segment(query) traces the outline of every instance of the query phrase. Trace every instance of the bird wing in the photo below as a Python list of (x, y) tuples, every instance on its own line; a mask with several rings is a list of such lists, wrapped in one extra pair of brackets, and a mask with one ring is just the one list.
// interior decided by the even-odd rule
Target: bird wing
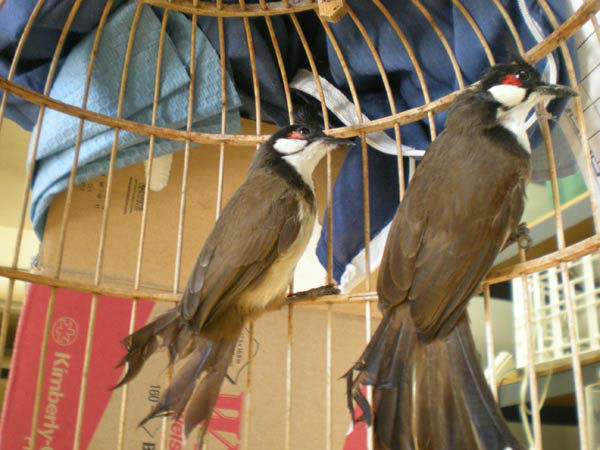
[[(522, 214), (524, 184), (520, 183), (513, 155), (502, 153), (485, 153), (491, 147), (485, 136), (472, 135), (467, 146), (461, 147), (456, 135), (444, 132), (432, 145), (412, 180), (406, 196), (394, 218), (380, 269), (378, 289), (382, 302), (388, 306), (409, 301), (414, 324), (422, 335), (431, 338), (451, 330), (462, 313), (467, 302), (491, 267), (509, 232)], [(452, 172), (452, 161), (460, 161), (460, 172)]]
[(198, 331), (230, 306), (244, 289), (258, 281), (276, 258), (287, 250), (295, 240), (301, 227), (301, 220), (299, 216), (300, 201), (298, 196), (284, 181), (270, 174), (261, 172), (255, 174), (242, 185), (227, 204), (201, 250), (182, 298), (180, 306), (183, 318), (188, 321), (192, 321), (193, 329)]

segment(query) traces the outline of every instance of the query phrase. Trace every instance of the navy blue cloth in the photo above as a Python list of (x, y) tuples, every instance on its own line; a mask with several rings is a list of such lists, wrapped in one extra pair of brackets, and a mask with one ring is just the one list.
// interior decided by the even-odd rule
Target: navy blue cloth
[[(254, 49), (256, 56), (256, 68), (259, 85), (262, 119), (282, 126), (288, 124), (288, 115), (284, 89), (272, 42), (264, 19), (249, 19)], [(255, 108), (252, 72), (243, 20), (236, 18), (224, 20), (226, 58), (230, 65), (235, 85), (243, 104), (242, 112), (245, 117), (255, 119)], [(280, 14), (271, 18), (276, 37), (282, 54), (286, 72), (290, 81), (297, 69), (309, 67), (301, 42), (290, 19)], [(319, 72), (327, 70), (327, 57), (324, 51), (325, 38), (323, 29), (314, 13), (297, 15), (303, 30), (311, 30), (306, 34), (311, 50), (316, 51), (315, 58), (324, 64), (320, 64)], [(220, 53), (217, 18), (198, 16), (198, 24), (215, 49)], [(235, 0), (228, 3), (239, 3)]]
[[(334, 247), (333, 273), (338, 283), (347, 265), (364, 247), (364, 216), (362, 207), (363, 191), (362, 166), (362, 156), (360, 146), (356, 145), (350, 148), (340, 170), (334, 189), (334, 216), (333, 225)], [(398, 179), (397, 158), (378, 151), (368, 151), (369, 188), (371, 236), (377, 235), (387, 224), (396, 211), (399, 201), (399, 186)], [(317, 255), (325, 268), (327, 264), (327, 216), (325, 216), (322, 235), (318, 244)], [(404, 181), (408, 184), (408, 175)]]
[[(46, 0), (39, 13), (24, 47), (13, 81), (38, 92), (43, 92), (51, 62), (61, 32), (73, 4), (73, 0)], [(0, 12), (0, 77), (7, 78), (12, 60), (20, 38), (37, 0), (6, 0)], [(97, 26), (107, 0), (86, 0), (80, 6), (66, 39), (59, 64), (59, 69), (64, 58), (75, 45)], [(38, 107), (9, 94), (7, 103), (6, 116), (28, 130), (32, 129), (37, 118)], [(114, 0), (112, 10), (113, 10), (126, 0)]]
[[(334, 276), (338, 282), (350, 262), (364, 247), (361, 153), (357, 144), (348, 154), (334, 185), (333, 238)], [(357, 14), (378, 51), (389, 78), (398, 112), (419, 106), (425, 102), (416, 71), (401, 41), (376, 5), (362, 0), (347, 0)], [(401, 28), (420, 62), (431, 100), (445, 96), (459, 87), (451, 62), (439, 38), (421, 12), (408, 0), (383, 0), (384, 4)], [(363, 112), (371, 119), (383, 118), (391, 112), (377, 66), (365, 41), (351, 18), (347, 15), (339, 23), (330, 25), (344, 55), (357, 90)], [(450, 1), (422, 0), (453, 49), (466, 85), (478, 81), (489, 65), (484, 49), (466, 18)], [(263, 118), (281, 125), (287, 124), (288, 118), (283, 86), (270, 37), (264, 19), (250, 19), (250, 23), (256, 55)], [(370, 208), (371, 238), (377, 235), (390, 221), (398, 205), (397, 157), (383, 154), (369, 147)], [(225, 23), (226, 52), (243, 105), (243, 114), (254, 118), (254, 89), (244, 27), (242, 19), (227, 19)], [(297, 14), (308, 40), (320, 75), (326, 78), (351, 98), (345, 75), (333, 47), (314, 13)], [(476, 0), (464, 0), (463, 4), (478, 25), (498, 62), (506, 61), (505, 37), (509, 31), (504, 19), (493, 3)], [(303, 47), (291, 20), (284, 16), (274, 16), (272, 21), (285, 63), (289, 81), (299, 68), (309, 68)], [(431, 142), (428, 119), (400, 127), (403, 145), (425, 150)], [(501, 0), (515, 24), (526, 50), (537, 43), (516, 0)], [(554, 29), (536, 0), (525, 0), (524, 4), (531, 19), (537, 23), (544, 37)], [(203, 17), (198, 23), (219, 52), (216, 18)], [(562, 0), (550, 0), (549, 4), (560, 21), (566, 20), (570, 12)], [(325, 267), (327, 259), (327, 225), (325, 221), (317, 252), (320, 260)], [(554, 52), (558, 76), (555, 82), (569, 84), (564, 61), (558, 52)], [(435, 114), (435, 126), (438, 134), (442, 131), (447, 113)], [(556, 101), (549, 106), (552, 113), (558, 115), (567, 102)], [(533, 149), (540, 140), (539, 131), (531, 126)], [(536, 66), (542, 72), (549, 63), (543, 59)], [(575, 58), (573, 42), (569, 41), (571, 55)], [(393, 137), (393, 129), (387, 133)]]

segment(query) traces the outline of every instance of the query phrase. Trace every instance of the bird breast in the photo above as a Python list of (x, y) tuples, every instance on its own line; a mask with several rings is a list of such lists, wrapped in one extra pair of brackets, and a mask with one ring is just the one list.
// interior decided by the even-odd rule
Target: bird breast
[(305, 200), (299, 200), (299, 217), (301, 225), (296, 239), (283, 254), (279, 255), (268, 269), (260, 281), (241, 295), (238, 301), (238, 308), (252, 315), (259, 313), (268, 308), (275, 307), (284, 302), (296, 265), (307, 247), (315, 222), (316, 212)]

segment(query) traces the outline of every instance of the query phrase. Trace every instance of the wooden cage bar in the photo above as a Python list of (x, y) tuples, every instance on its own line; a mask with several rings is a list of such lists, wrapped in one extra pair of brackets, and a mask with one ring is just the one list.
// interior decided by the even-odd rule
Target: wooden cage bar
[[(27, 165), (26, 180), (21, 207), (21, 212), (13, 256), (13, 266), (17, 268), (21, 246), (27, 208), (29, 200), (29, 189), (33, 176), (35, 162), (38, 148), (40, 131), (44, 119), (45, 107), (40, 107), (34, 131), (31, 138), (32, 147)], [(47, 310), (39, 360), (40, 361), (34, 399), (34, 407), (32, 420), (31, 447), (35, 448), (40, 411), (43, 379), (44, 375), (44, 364), (49, 337), (50, 325), (56, 294), (56, 289), (52, 289)], [(68, 32), (81, 5), (81, 0), (76, 0), (70, 10), (58, 40), (50, 66), (43, 92), (43, 96), (48, 96), (60, 57)], [(14, 283), (9, 289), (8, 306), (12, 301), (13, 289)], [(3, 318), (7, 318), (11, 310), (7, 308)]]
[[(537, 375), (535, 368), (535, 346), (532, 328), (532, 321), (531, 306), (529, 296), (529, 289), (526, 275), (521, 273), (520, 277), (524, 299), (523, 304), (524, 306), (525, 330), (527, 349), (527, 370), (529, 389), (529, 396), (531, 405), (533, 428), (533, 443), (529, 443), (537, 450), (542, 450), (543, 446), (542, 439), (541, 416), (540, 417), (539, 395)], [(525, 252), (520, 248), (519, 253), (521, 261), (525, 261)], [(524, 416), (521, 420), (528, 420)], [(525, 385), (525, 379), (522, 384)]]
[[(267, 136), (220, 134), (189, 132), (162, 127), (153, 127), (147, 124), (139, 123), (100, 114), (60, 102), (21, 86), (6, 79), (0, 77), (0, 89), (8, 92), (40, 106), (45, 106), (76, 117), (83, 118), (111, 127), (166, 139), (183, 141), (187, 139), (199, 143), (225, 143), (231, 145), (249, 145), (258, 144), (265, 141)], [(375, 119), (361, 125), (340, 127), (331, 130), (330, 134), (337, 137), (350, 137), (357, 136), (361, 132), (369, 133), (390, 128), (396, 124), (403, 125), (425, 117), (430, 112), (439, 112), (445, 110), (458, 94), (455, 92), (424, 105), (414, 108), (380, 119)], [(587, 2), (543, 41), (526, 52), (525, 56), (528, 61), (534, 62), (540, 59), (570, 37), (586, 22), (590, 20), (593, 15), (599, 8), (597, 1)], [(173, 3), (172, 9), (177, 10), (179, 4)], [(146, 0), (145, 4), (153, 4), (151, 0)]]
[[(8, 81), (12, 81), (16, 72), (16, 68), (22, 54), (23, 49), (29, 35), (32, 27), (44, 3), (44, 0), (38, 0), (28, 20), (18, 43), (7, 77)], [(6, 343), (9, 321), (13, 299), (15, 282), (15, 279), (9, 279), (7, 298), (2, 310), (2, 319), (0, 325), (0, 361), (4, 361)], [(0, 129), (1, 129), (4, 116), (8, 96), (8, 92), (4, 90), (0, 105)], [(18, 264), (18, 257), (19, 251), (15, 250), (13, 255), (11, 268), (16, 269)], [(27, 185), (24, 189), (28, 189)]]
[(487, 368), (489, 375), (488, 381), (494, 398), (497, 403), (498, 400), (498, 393), (496, 376), (495, 371), (495, 351), (493, 331), (493, 327), (491, 318), (490, 303), (491, 296), (489, 284), (484, 284), (484, 308), (485, 328), (486, 346)]
[(463, 16), (467, 21), (480, 42), (482, 46), (490, 65), (495, 65), (495, 59), (487, 41), (481, 30), (475, 21), (472, 16), (460, 0), (452, 0), (452, 2), (459, 10)]
[[(381, 12), (392, 27), (406, 51), (417, 75), (423, 96), (426, 105), (431, 101), (428, 88), (424, 78), (422, 69), (414, 52), (406, 37), (386, 7), (382, 4), (380, 0), (371, 0)], [(349, 12), (370, 50), (381, 74), (390, 106), (392, 115), (396, 114), (395, 104), (387, 76), (380, 58), (375, 48), (364, 27), (355, 13), (349, 7)], [(433, 112), (429, 111), (427, 114), (430, 130), (432, 140), (436, 138), (436, 127), (433, 118)]]
[[(577, 323), (574, 301), (572, 297), (569, 280), (570, 276), (565, 262), (561, 262), (560, 266), (567, 313), (567, 320), (573, 377), (575, 386), (576, 401), (580, 447), (584, 450), (591, 449), (588, 427), (582, 371), (579, 350)], [(566, 248), (560, 200), (554, 155), (547, 118), (542, 117), (542, 132), (544, 136), (551, 174), (552, 188), (554, 207), (556, 214), (556, 236), (559, 250)], [(592, 187), (590, 199), (596, 234), (600, 229), (600, 213), (597, 198), (598, 190), (594, 181), (594, 174), (591, 164), (591, 151), (589, 147), (587, 128), (583, 116), (583, 109), (581, 97), (575, 97), (575, 108), (581, 135), (581, 140), (585, 155), (587, 174)], [(575, 74), (574, 64), (565, 42), (561, 42), (560, 47), (561, 52), (565, 59), (572, 87), (580, 92)], [(555, 29), (559, 27), (557, 20), (546, 0), (541, 0), (540, 4)]]
[[(37, 18), (40, 11), (44, 4), (45, 0), (38, 0), (32, 11), (21, 35), (16, 48), (7, 77), (7, 81), (12, 81), (15, 75), (17, 66), (20, 60), (24, 46), (29, 36), (34, 23)], [(8, 91), (3, 91), (2, 98), (0, 105), (0, 129), (4, 118), (8, 95)], [(0, 8), (2, 7), (2, 3), (0, 3)]]

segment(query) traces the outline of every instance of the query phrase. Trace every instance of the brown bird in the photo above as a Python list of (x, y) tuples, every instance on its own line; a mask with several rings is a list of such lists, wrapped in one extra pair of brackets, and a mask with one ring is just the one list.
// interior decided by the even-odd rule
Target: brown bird
[(477, 449), (501, 450), (523, 448), (509, 430), (485, 380), (470, 330), (466, 309), (469, 298), (476, 292), (498, 253), (509, 243), (523, 236), (527, 228), (519, 224), (524, 207), (526, 185), (530, 176), (530, 147), (524, 124), (527, 114), (536, 103), (545, 99), (577, 95), (571, 88), (543, 83), (535, 68), (519, 58), (513, 63), (491, 67), (478, 86), (459, 95), (451, 107), (444, 130), (431, 145), (417, 169), (392, 223), (379, 272), (377, 288), (383, 319), (359, 360), (347, 374), (349, 407), (353, 415), (353, 400), (357, 401), (363, 412), (361, 419), (371, 422), (371, 409), (360, 390), (361, 384), (374, 386), (372, 412), (376, 447), (380, 449), (462, 450)]
[(257, 150), (246, 179), (228, 202), (201, 250), (180, 303), (174, 308), (123, 340), (127, 353), (119, 365), (127, 364), (127, 371), (117, 387), (130, 381), (141, 369), (146, 360), (160, 347), (168, 348), (171, 366), (177, 360), (186, 359), (185, 364), (162, 395), (156, 406), (139, 425), (155, 417), (170, 414), (177, 418), (185, 411), (184, 427), (186, 438), (195, 426), (202, 424), (200, 442), (204, 439), (211, 416), (237, 340), (245, 324), (267, 310), (277, 308), (283, 304), (296, 265), (308, 243), (316, 217), (316, 204), (312, 178), (313, 169), (328, 151), (342, 145), (349, 145), (352, 141), (326, 136), (316, 124), (304, 123), (285, 127), (276, 133)]

